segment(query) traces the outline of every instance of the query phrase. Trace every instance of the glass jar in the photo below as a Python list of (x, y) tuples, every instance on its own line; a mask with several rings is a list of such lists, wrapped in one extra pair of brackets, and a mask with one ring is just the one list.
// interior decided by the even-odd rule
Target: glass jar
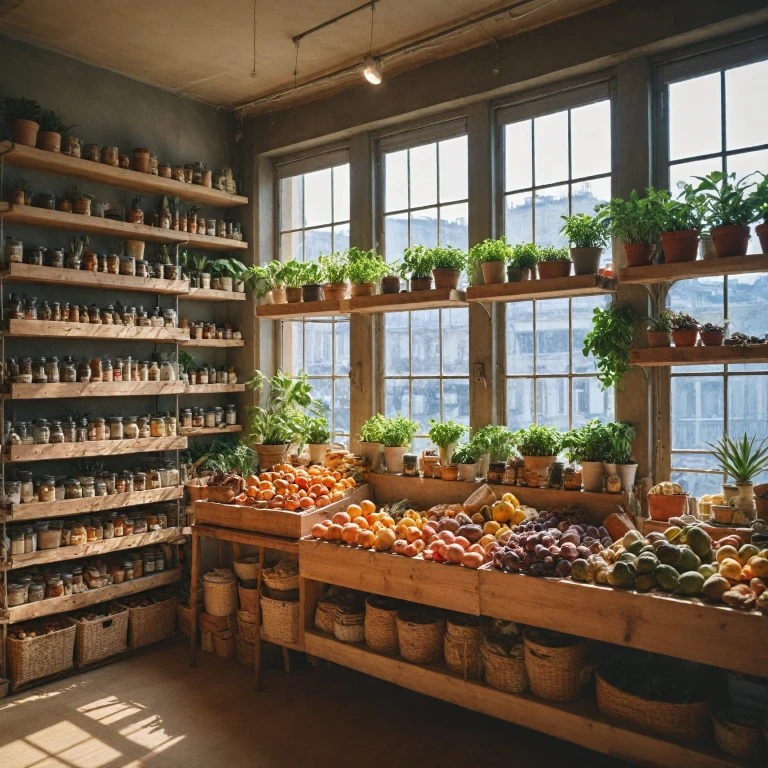
[(158, 516), (156, 513), (148, 512), (145, 515), (145, 519), (147, 526), (148, 532), (161, 530)]
[(145, 518), (141, 517), (134, 519), (134, 534), (143, 534), (148, 532), (147, 525)]
[(121, 256), (119, 262), (119, 274), (126, 276), (135, 276), (136, 272), (136, 268), (135, 265), (136, 261), (134, 256)]
[(155, 569), (155, 558), (153, 552), (146, 552), (142, 554), (143, 565), (143, 572), (146, 576), (146, 574), (154, 573)]
[(192, 428), (192, 408), (188, 408), (180, 411), (180, 425), (183, 430)]
[(99, 357), (93, 357), (89, 359), (90, 377), (91, 382), (101, 382), (103, 379), (103, 360)]
[(202, 367), (197, 369), (197, 383), (203, 385), (207, 385), (209, 382), (209, 377), (208, 368)]
[(125, 581), (129, 581), (134, 580), (135, 576), (133, 564), (133, 560), (125, 560), (122, 564), (122, 568), (124, 572), (124, 577)]
[(25, 550), (25, 541), (24, 530), (20, 528), (9, 531), (9, 537), (10, 541), (9, 550), (11, 556), (24, 554)]
[(17, 471), (17, 475), (20, 485), (20, 503), (32, 503), (34, 496), (34, 486), (31, 472), (27, 471)]
[(137, 552), (131, 553), (131, 559), (133, 563), (135, 577), (140, 579), (143, 575), (143, 561), (142, 556)]
[(53, 420), (51, 423), (50, 440), (51, 444), (63, 444), (65, 441), (65, 437), (62, 426), (61, 422), (57, 420)]
[(138, 361), (138, 381), (145, 382), (149, 380), (149, 363), (146, 361)]
[(90, 520), (87, 520), (84, 525), (86, 533), (86, 541), (90, 543), (96, 541), (96, 528)]
[(100, 497), (103, 496), (107, 496), (108, 494), (106, 482), (103, 478), (96, 478), (94, 482), (95, 495)]
[(37, 383), (47, 383), (47, 378), (45, 372), (45, 358), (37, 358), (33, 360), (32, 371), (33, 381)]
[(236, 384), (238, 380), (237, 379), (237, 374), (235, 370), (234, 366), (227, 366), (226, 370), (227, 372), (227, 384)]
[(77, 368), (73, 361), (67, 361), (62, 364), (60, 372), (60, 376), (61, 382), (70, 383), (76, 382), (77, 378)]
[(133, 476), (133, 485), (134, 491), (142, 491), (146, 490), (147, 474), (144, 472), (136, 472)]
[(123, 425), (123, 439), (130, 440), (138, 439), (138, 428), (135, 417), (125, 417)]
[(155, 415), (151, 417), (150, 430), (151, 437), (166, 437), (166, 426), (164, 417), (161, 415)]
[(123, 523), (123, 536), (129, 536), (134, 534), (134, 520), (131, 518), (126, 518)]
[(73, 524), (70, 521), (64, 524), (62, 529), (61, 546), (66, 547), (71, 545), (71, 536)]
[(110, 274), (116, 275), (120, 274), (120, 257), (116, 254), (108, 253), (106, 257), (106, 263), (107, 273)]
[(566, 490), (580, 490), (582, 486), (582, 474), (578, 466), (570, 465), (563, 470), (563, 488)]
[(124, 470), (123, 475), (125, 479), (126, 489), (126, 493), (132, 493), (134, 490), (134, 473), (130, 470)]
[(166, 361), (162, 361), (160, 368), (160, 381), (176, 381), (176, 376), (174, 370), (170, 362)]
[(48, 421), (44, 419), (42, 419), (35, 422), (33, 431), (34, 435), (35, 444), (48, 444), (50, 441), (50, 427)]
[(126, 307), (123, 313), (123, 321), (124, 325), (129, 326), (134, 326), (136, 321), (136, 312), (135, 307)]
[(160, 368), (156, 361), (152, 361), (148, 368), (148, 381), (160, 381)]
[(115, 482), (115, 489), (117, 494), (126, 493), (126, 483), (125, 476), (121, 473), (116, 475)]
[(120, 440), (124, 439), (123, 417), (119, 416), (109, 416), (109, 439), (114, 440)]
[(7, 586), (7, 607), (9, 608), (22, 605), (28, 602), (28, 593), (30, 584), (10, 583)]
[(44, 370), (48, 383), (59, 383), (60, 379), (60, 370), (58, 357), (54, 356), (45, 360)]
[(176, 415), (171, 413), (166, 415), (164, 419), (165, 422), (166, 436), (171, 437), (176, 436), (178, 432), (178, 424), (177, 420)]
[(205, 412), (204, 419), (204, 427), (209, 428), (214, 428), (216, 425), (216, 415), (214, 410), (210, 409)]
[(24, 315), (23, 304), (20, 298), (15, 293), (11, 293), (8, 304), (9, 315), (10, 319), (24, 319)]
[(6, 481), (4, 485), (4, 491), (7, 498), (7, 503), (14, 504), (21, 504), (21, 482), (16, 480), (12, 481)]
[(112, 472), (105, 472), (101, 474), (106, 484), (107, 495), (116, 495), (116, 473)]
[(111, 568), (111, 572), (113, 584), (121, 584), (125, 579), (126, 573), (124, 567), (120, 565), (113, 565)]
[(132, 369), (131, 357), (129, 357), (120, 359), (121, 371), (121, 380), (125, 382), (131, 381), (131, 367)]
[(179, 485), (180, 479), (180, 473), (175, 463), (172, 459), (166, 459), (164, 462), (168, 474), (167, 487), (175, 487)]
[(81, 494), (82, 498), (86, 498), (95, 497), (95, 478), (86, 476), (86, 477), (81, 478), (80, 484), (81, 486)]
[(40, 485), (38, 491), (38, 497), (40, 502), (50, 502), (55, 501), (56, 497), (55, 492), (56, 481), (54, 476), (45, 475), (42, 476)]
[(157, 489), (161, 487), (160, 482), (160, 476), (158, 470), (155, 468), (148, 468), (146, 475), (146, 490), (152, 490)]
[(31, 526), (24, 527), (24, 553), (33, 553), (38, 550), (37, 541), (37, 534), (35, 529)]
[(110, 359), (104, 359), (101, 363), (101, 370), (102, 372), (101, 381), (105, 383), (112, 383), (114, 379), (114, 371), (112, 363)]
[(151, 321), (146, 311), (140, 309), (137, 313), (137, 325), (140, 327), (151, 327)]
[(112, 147), (106, 146), (101, 148), (100, 156), (102, 164), (109, 165), (115, 167), (119, 167), (119, 152), (117, 147)]
[(76, 442), (88, 442), (88, 422), (87, 417), (81, 417), (76, 423)]
[(214, 407), (215, 417), (215, 423), (216, 427), (220, 427), (224, 425), (224, 410), (221, 406)]
[(140, 416), (137, 418), (138, 436), (139, 439), (145, 439), (151, 436), (150, 422), (150, 418), (147, 416)]
[(35, 583), (29, 585), (28, 590), (27, 603), (33, 603), (41, 601), (46, 598), (45, 589), (46, 591), (45, 584)]
[(159, 475), (160, 481), (160, 488), (169, 487), (169, 482), (168, 469), (166, 466), (162, 466), (157, 470)]
[(119, 538), (124, 536), (124, 528), (125, 516), (116, 512), (112, 514), (113, 525), (115, 537)]
[(88, 433), (88, 437), (90, 441), (102, 441), (107, 439), (107, 430), (105, 424), (105, 419), (100, 417), (98, 417), (89, 422)]
[(180, 279), (181, 275), (181, 269), (179, 265), (173, 264), (164, 265), (163, 273), (164, 279), (169, 280), (176, 280)]
[(89, 250), (85, 250), (83, 258), (83, 268), (85, 271), (94, 272), (98, 272), (98, 258), (97, 254)]
[(64, 482), (65, 492), (65, 499), (75, 499), (84, 497), (80, 481), (77, 479), (69, 479)]
[(100, 310), (100, 319), (102, 324), (109, 325), (114, 325), (114, 309), (112, 305), (108, 305)]
[(136, 272), (136, 276), (145, 278), (149, 276), (149, 264), (142, 259), (136, 261), (135, 266)]
[(63, 579), (59, 576), (49, 576), (46, 581), (45, 590), (45, 599), (49, 599), (64, 596), (64, 588)]
[(48, 249), (46, 252), (46, 260), (47, 266), (54, 268), (64, 268), (64, 253), (63, 249)]
[(83, 362), (78, 365), (77, 372), (77, 381), (80, 383), (90, 383), (90, 366), (85, 362)]
[(193, 410), (193, 428), (202, 428), (204, 425), (204, 412), (202, 407), (194, 407)]
[(17, 239), (7, 236), (5, 244), (5, 260), (9, 263), (23, 263), (23, 242)]
[(102, 520), (103, 536), (105, 540), (114, 538), (114, 524), (112, 518), (105, 518)]
[(61, 501), (65, 500), (65, 489), (64, 482), (66, 478), (64, 477), (57, 477), (55, 485), (55, 495), (56, 501)]
[(65, 443), (72, 443), (76, 442), (77, 433), (75, 422), (71, 418), (61, 422), (61, 428)]

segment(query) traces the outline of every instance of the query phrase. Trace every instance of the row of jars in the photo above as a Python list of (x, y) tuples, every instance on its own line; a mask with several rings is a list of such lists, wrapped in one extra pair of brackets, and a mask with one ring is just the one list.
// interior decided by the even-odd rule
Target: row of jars
[(50, 383), (99, 382), (110, 383), (128, 381), (175, 381), (177, 377), (173, 365), (169, 362), (144, 361), (134, 360), (130, 357), (116, 359), (114, 363), (108, 358), (95, 357), (77, 362), (70, 356), (64, 357), (60, 363), (58, 357), (54, 356), (49, 358), (42, 357), (38, 358), (9, 358), (6, 362), (6, 377), (11, 381), (17, 383), (34, 383), (43, 384)]
[(233, 330), (231, 323), (224, 323), (219, 327), (215, 322), (203, 321), (192, 321), (187, 318), (181, 318), (179, 325), (180, 328), (188, 328), (190, 332), (190, 339), (217, 339), (221, 340), (242, 339), (241, 332), (237, 330)]
[(87, 323), (97, 325), (118, 325), (148, 327), (172, 328), (177, 326), (177, 314), (174, 308), (163, 309), (157, 306), (148, 313), (142, 306), (136, 307), (126, 306), (118, 302), (114, 305), (110, 304), (100, 308), (97, 304), (85, 305), (43, 301), (39, 305), (37, 297), (20, 297), (13, 293), (9, 297), (8, 314), (11, 319)]

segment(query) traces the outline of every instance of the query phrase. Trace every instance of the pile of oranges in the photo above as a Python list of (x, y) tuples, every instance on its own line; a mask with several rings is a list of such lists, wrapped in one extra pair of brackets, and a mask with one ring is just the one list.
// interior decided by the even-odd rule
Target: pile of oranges
[(290, 511), (302, 511), (323, 507), (344, 498), (344, 492), (355, 485), (354, 478), (344, 477), (340, 473), (321, 466), (295, 467), (289, 464), (274, 465), (271, 471), (248, 476), (245, 490), (235, 498), (235, 503), (254, 506), (261, 509), (284, 509)]

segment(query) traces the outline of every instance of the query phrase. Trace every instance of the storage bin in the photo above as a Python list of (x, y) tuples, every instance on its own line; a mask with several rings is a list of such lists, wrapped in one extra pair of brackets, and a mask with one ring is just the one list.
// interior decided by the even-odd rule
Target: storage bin
[(215, 633), (213, 636), (213, 648), (216, 655), (223, 658), (233, 658), (235, 651), (235, 643), (234, 634), (230, 631), (220, 633)]
[(238, 635), (235, 640), (235, 656), (238, 663), (253, 670), (255, 663), (255, 644), (247, 641), (240, 635)]
[(141, 606), (129, 609), (129, 647), (133, 650), (172, 637), (176, 628), (176, 598), (170, 596), (163, 600), (145, 607)]
[(481, 647), (484, 637), (490, 631), (491, 620), (481, 617), (477, 618), (471, 617), (468, 623), (460, 623), (449, 618), (446, 625), (446, 633), (444, 637), (444, 655), (447, 667), (467, 678), (480, 679), (482, 675), (482, 663)]
[(240, 607), (242, 611), (253, 614), (257, 613), (258, 609), (258, 590), (255, 588), (252, 589), (243, 587), (242, 585), (238, 585), (238, 592)]
[(510, 648), (506, 653), (502, 654), (497, 646), (501, 645), (503, 647), (510, 642), (505, 635), (486, 635), (481, 646), (481, 653), (484, 664), (484, 674), (486, 682), (493, 687), (506, 692), (519, 693), (525, 691), (528, 686), (528, 680), (525, 665), (524, 644), (520, 642)]
[(6, 645), (9, 677), (14, 688), (27, 682), (63, 672), (74, 667), (74, 650), (76, 634), (76, 625), (74, 621), (66, 617), (61, 620), (67, 622), (68, 626), (50, 633), (33, 638), (28, 637), (22, 640), (7, 638)]
[(203, 576), (204, 598), (206, 612), (214, 616), (228, 616), (234, 614), (237, 609), (236, 576), (230, 569), (215, 569)]
[(180, 603), (177, 603), (176, 608), (177, 625), (180, 632), (189, 637), (191, 637), (192, 631), (192, 615), (191, 608)]
[(580, 695), (582, 687), (588, 678), (586, 671), (586, 644), (576, 637), (569, 645), (553, 646), (542, 644), (541, 639), (555, 634), (529, 627), (524, 632), (525, 656), (525, 664), (531, 690), (535, 695), (547, 700), (563, 702), (575, 699)]
[(257, 615), (249, 612), (237, 610), (237, 631), (238, 637), (251, 644), (255, 643), (256, 639), (256, 627)]
[(342, 605), (337, 608), (334, 617), (334, 623), (333, 632), (336, 639), (342, 642), (351, 643), (356, 643), (363, 642), (364, 638), (364, 631), (365, 609), (358, 606), (352, 606)]
[(761, 757), (763, 750), (763, 734), (760, 724), (760, 713), (754, 710), (755, 723), (751, 725), (734, 723), (724, 718), (722, 713), (715, 712), (712, 716), (712, 721), (714, 729), (714, 738), (719, 747), (728, 754), (745, 761), (756, 761)]
[(293, 602), (274, 600), (262, 594), (261, 603), (263, 634), (266, 639), (279, 643), (297, 643), (299, 638), (299, 602)]
[(258, 555), (251, 555), (233, 563), (235, 572), (238, 578), (246, 581), (250, 580), (254, 581), (258, 579), (259, 561)]
[(77, 627), (75, 649), (75, 663), (81, 667), (124, 652), (127, 648), (129, 615), (129, 609), (125, 606), (118, 604), (113, 604), (121, 610), (106, 617), (89, 620), (82, 618), (77, 618)]
[(286, 592), (299, 589), (299, 578), (298, 565), (295, 561), (285, 560), (279, 562), (273, 567), (264, 569), (262, 577), (264, 582), (269, 588), (272, 595), (276, 592)]
[(364, 637), (367, 646), (377, 652), (396, 655), (399, 651), (397, 624), (396, 618), (397, 614), (397, 605), (394, 599), (372, 595), (366, 599), (366, 607), (364, 627)]
[(429, 609), (409, 609), (399, 611), (396, 616), (396, 620), (398, 635), (398, 642), (401, 656), (408, 661), (419, 664), (435, 663), (443, 660), (444, 654), (444, 639), (446, 622), (444, 614), (440, 611)]

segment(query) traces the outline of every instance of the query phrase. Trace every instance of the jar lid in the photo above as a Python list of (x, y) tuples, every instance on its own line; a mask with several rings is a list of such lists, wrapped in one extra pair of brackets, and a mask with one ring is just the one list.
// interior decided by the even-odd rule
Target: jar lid
[(45, 485), (54, 485), (56, 481), (56, 480), (55, 476), (49, 475), (43, 475), (41, 478), (41, 483)]
[(123, 418), (122, 416), (110, 416), (109, 418), (109, 422), (110, 421), (122, 422)]

